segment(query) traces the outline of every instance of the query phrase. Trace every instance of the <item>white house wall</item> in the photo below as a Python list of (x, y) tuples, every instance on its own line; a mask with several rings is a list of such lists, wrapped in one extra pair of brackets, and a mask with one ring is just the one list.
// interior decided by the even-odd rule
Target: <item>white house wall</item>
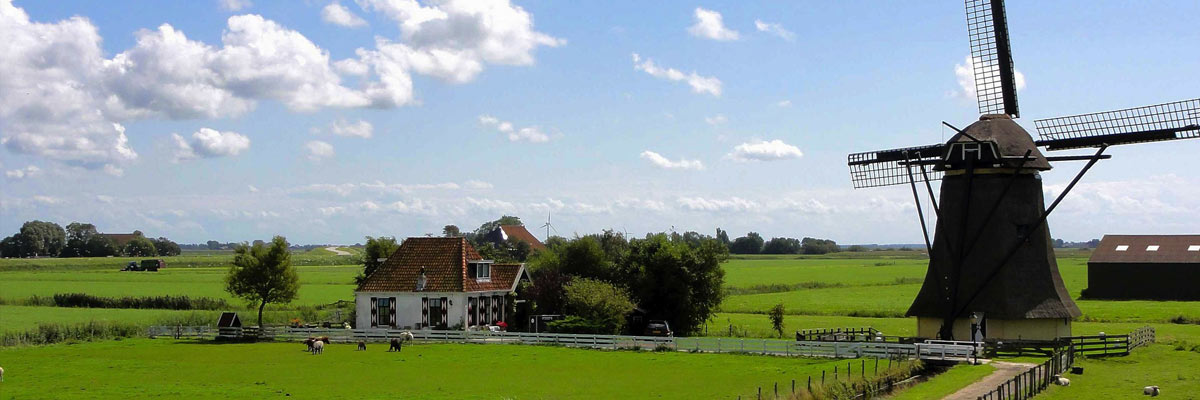
[[(391, 297), (396, 298), (396, 329), (416, 329), (422, 318), (422, 298), (437, 298), (446, 297), (451, 303), (448, 308), (448, 327), (460, 326), (465, 327), (468, 297), (473, 297), (499, 295), (507, 295), (507, 291), (492, 291), (488, 292), (356, 292), (356, 328), (371, 328), (371, 309), (374, 305), (370, 298)], [(431, 310), (430, 320), (435, 321), (434, 316)]]

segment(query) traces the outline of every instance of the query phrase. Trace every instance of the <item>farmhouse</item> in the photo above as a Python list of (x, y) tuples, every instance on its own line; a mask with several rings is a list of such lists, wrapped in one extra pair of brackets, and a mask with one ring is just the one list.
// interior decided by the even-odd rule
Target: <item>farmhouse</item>
[(1200, 243), (1200, 235), (1105, 235), (1088, 262), (1088, 287), (1083, 293), (1090, 298), (1118, 299), (1200, 300)]
[(545, 250), (546, 246), (540, 241), (522, 225), (501, 225), (487, 234), (486, 239), (501, 248), (505, 245), (507, 240), (510, 238), (528, 243), (532, 251), (538, 251)]
[(491, 324), (508, 318), (509, 294), (514, 293), (519, 282), (529, 280), (523, 264), (503, 264), (483, 259), (465, 238), (412, 237), (405, 240), (397, 250), (356, 289), (356, 326), (360, 328), (439, 329), (462, 329), (467, 327)]

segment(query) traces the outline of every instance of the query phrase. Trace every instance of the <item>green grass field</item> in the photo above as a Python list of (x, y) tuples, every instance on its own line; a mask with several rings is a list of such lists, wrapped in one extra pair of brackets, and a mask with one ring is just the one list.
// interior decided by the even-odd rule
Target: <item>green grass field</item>
[(366, 352), (355, 351), (353, 344), (331, 344), (322, 356), (309, 355), (300, 343), (215, 344), (162, 339), (127, 340), (0, 349), (5, 370), (5, 382), (0, 384), (0, 399), (47, 398), (125, 399), (130, 398), (254, 398), (277, 397), (354, 399), (363, 398), (478, 399), (513, 398), (529, 399), (610, 398), (717, 399), (751, 398), (758, 388), (819, 374), (847, 361), (743, 355), (590, 350), (543, 346), (511, 345), (422, 344), (406, 346), (402, 353), (388, 353), (384, 345), (371, 345)]
[(910, 400), (939, 399), (951, 394), (985, 377), (994, 371), (995, 367), (986, 364), (978, 365), (960, 364), (952, 367), (948, 370), (918, 385), (899, 391), (889, 398), (893, 400)]

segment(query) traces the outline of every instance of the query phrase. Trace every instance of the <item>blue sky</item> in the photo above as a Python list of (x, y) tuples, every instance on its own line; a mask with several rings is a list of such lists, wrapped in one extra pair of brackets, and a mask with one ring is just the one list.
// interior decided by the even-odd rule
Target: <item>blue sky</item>
[[(638, 235), (648, 231), (757, 231), (766, 236), (825, 236), (843, 243), (917, 243), (921, 236), (907, 187), (852, 190), (844, 157), (852, 152), (937, 143), (948, 136), (940, 121), (964, 127), (979, 116), (955, 69), (969, 60), (962, 2), (764, 2), (360, 1), (0, 2), (0, 169), (0, 232), (13, 233), (24, 220), (89, 221), (110, 232), (135, 230), (184, 242), (253, 240), (280, 233), (296, 243), (355, 243), (367, 235), (411, 236), (438, 232), (445, 223), (471, 229), (502, 214), (515, 214), (537, 227), (551, 211), (559, 234), (588, 233), (611, 227)], [(1200, 32), (1178, 18), (1200, 12), (1200, 3), (1185, 1), (1101, 2), (1086, 6), (1064, 1), (1011, 1), (1007, 7), (1016, 67), (1025, 77), (1019, 122), (1030, 130), (1034, 119), (1200, 98)], [(1050, 219), (1053, 236), (1084, 241), (1108, 233), (1194, 233), (1200, 221), (1200, 140), (1115, 147)], [(1048, 197), (1060, 190), (1082, 164), (1065, 163), (1044, 175)]]

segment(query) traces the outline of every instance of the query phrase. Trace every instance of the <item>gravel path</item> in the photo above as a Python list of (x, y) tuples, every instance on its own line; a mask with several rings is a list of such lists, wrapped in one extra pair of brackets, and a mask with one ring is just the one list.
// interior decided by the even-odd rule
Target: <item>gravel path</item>
[(325, 249), (334, 253), (339, 256), (349, 256), (352, 254), (349, 252), (345, 252), (347, 251), (340, 250), (336, 247), (326, 247)]
[(1034, 366), (1034, 364), (1024, 363), (1013, 363), (1007, 362), (993, 361), (989, 363), (997, 369), (993, 373), (974, 383), (944, 398), (944, 400), (974, 400), (994, 389), (999, 385), (1017, 375), (1026, 371)]

